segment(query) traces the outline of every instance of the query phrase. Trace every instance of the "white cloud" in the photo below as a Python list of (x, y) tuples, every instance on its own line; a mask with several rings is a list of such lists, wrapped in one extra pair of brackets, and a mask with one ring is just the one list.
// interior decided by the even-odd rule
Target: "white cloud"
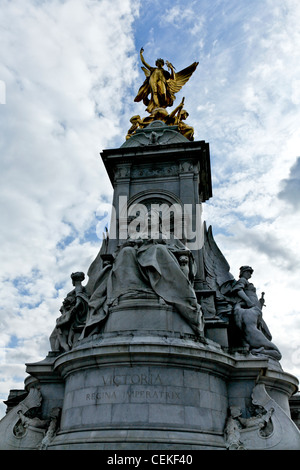
[(170, 8), (166, 10), (164, 15), (162, 15), (161, 20), (161, 24), (164, 26), (169, 24), (177, 29), (181, 29), (186, 30), (188, 27), (188, 34), (192, 36), (201, 34), (203, 28), (203, 24), (205, 19), (203, 15), (201, 15), (201, 11), (197, 11), (197, 13), (195, 16), (195, 8), (196, 4), (194, 2), (189, 6), (185, 3), (178, 2)]
[[(199, 125), (195, 135), (210, 142), (213, 184), (213, 199), (204, 207), (204, 218), (213, 226), (219, 246), (231, 266), (231, 271), (236, 277), (241, 264), (253, 265), (254, 270), (253, 281), (260, 292), (265, 291), (267, 307), (263, 313), (272, 333), (274, 342), (282, 350), (283, 358), (281, 362), (285, 370), (300, 377), (300, 356), (298, 290), (298, 281), (300, 274), (299, 238), (300, 224), (298, 205), (299, 180), (298, 176), (300, 137), (299, 131), (300, 113), (297, 103), (297, 86), (300, 74), (300, 41), (298, 24), (300, 17), (300, 6), (296, 1), (247, 3), (253, 12), (247, 11), (247, 7), (230, 11), (224, 7), (229, 23), (219, 22), (223, 39), (209, 42), (218, 31), (208, 28), (199, 67), (202, 74), (195, 91), (193, 103), (199, 108), (189, 114), (199, 118)], [(230, 36), (229, 25), (235, 22), (236, 26)], [(205, 83), (204, 94), (200, 91)]]
[[(132, 27), (137, 4), (126, 0), (107, 1), (77, 0), (42, 2), (2, 1), (0, 14), (1, 36), (0, 76), (6, 86), (6, 104), (1, 106), (1, 139), (0, 143), (1, 161), (1, 279), (1, 347), (1, 397), (6, 398), (10, 388), (23, 388), (19, 376), (25, 377), (25, 362), (41, 360), (50, 348), (48, 339), (54, 326), (62, 299), (71, 288), (70, 274), (75, 270), (86, 271), (102, 244), (96, 235), (97, 214), (102, 204), (111, 198), (112, 189), (98, 153), (116, 141), (120, 144), (125, 140), (124, 117), (124, 103), (137, 73)], [(93, 241), (86, 240), (86, 234), (90, 230), (94, 232)], [(13, 347), (9, 347), (12, 336), (17, 338)]]

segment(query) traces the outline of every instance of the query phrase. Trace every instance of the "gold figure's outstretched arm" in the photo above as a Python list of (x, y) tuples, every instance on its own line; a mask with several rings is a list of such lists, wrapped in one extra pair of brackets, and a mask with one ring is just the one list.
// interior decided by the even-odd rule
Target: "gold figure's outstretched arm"
[(146, 68), (150, 71), (152, 70), (152, 68), (145, 60), (143, 56), (144, 48), (143, 50), (143, 46), (140, 50), (140, 57), (141, 61)]

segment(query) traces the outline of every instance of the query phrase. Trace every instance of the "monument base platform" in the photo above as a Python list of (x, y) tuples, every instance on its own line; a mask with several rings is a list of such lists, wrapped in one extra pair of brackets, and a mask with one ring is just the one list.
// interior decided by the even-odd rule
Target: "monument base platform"
[[(217, 344), (207, 339), (199, 340), (192, 334), (171, 332), (167, 335), (137, 330), (133, 332), (107, 332), (81, 341), (79, 346), (71, 351), (52, 358), (51, 369), (64, 382), (60, 428), (48, 447), (49, 450), (93, 450), (97, 449), (142, 450), (221, 450), (227, 448), (225, 430), (228, 419), (228, 408), (233, 405), (240, 408), (244, 416), (248, 416), (252, 403), (253, 390), (259, 383), (264, 389), (261, 407), (268, 402), (284, 415), (286, 432), (295, 437), (287, 442), (285, 432), (276, 430), (276, 438), (274, 442), (274, 430), (266, 437), (260, 436), (258, 427), (254, 429), (255, 437), (250, 439), (252, 448), (259, 449), (266, 448), (283, 449), (299, 445), (299, 432), (289, 416), (289, 397), (297, 390), (297, 379), (283, 372), (278, 363), (265, 357), (256, 357), (249, 354), (228, 354)], [(41, 363), (27, 365), (32, 377), (28, 381), (28, 387), (33, 386), (33, 376), (37, 379), (43, 396), (43, 404), (47, 408), (47, 401), (53, 399), (54, 388), (62, 386), (58, 382), (49, 388), (49, 378)], [(278, 422), (278, 411), (275, 417), (274, 423)]]
[(120, 451), (125, 450), (147, 450), (164, 451), (179, 450), (183, 451), (194, 450), (225, 450), (223, 435), (215, 433), (207, 433), (183, 431), (179, 428), (171, 431), (163, 427), (151, 430), (137, 429), (129, 429), (131, 430), (117, 428), (108, 430), (102, 429), (96, 430), (76, 431), (70, 433), (56, 436), (55, 443), (48, 449), (57, 450), (116, 450)]
[[(297, 390), (298, 382), (296, 378), (284, 372), (278, 362), (265, 356), (255, 356), (246, 351), (230, 353), (228, 349), (209, 339), (195, 334), (186, 321), (171, 307), (155, 299), (149, 299), (144, 305), (127, 300), (119, 303), (112, 308), (101, 334), (96, 334), (80, 340), (70, 351), (64, 353), (52, 351), (43, 361), (26, 365), (29, 375), (25, 381), (28, 396), (1, 421), (0, 433), (3, 438), (2, 448), (46, 448), (50, 450), (210, 450), (232, 448), (236, 445), (246, 449), (300, 449), (300, 432), (290, 417), (289, 399)], [(51, 423), (36, 436), (29, 437), (26, 425), (26, 410), (33, 406), (41, 406), (41, 417), (46, 420), (53, 416)], [(238, 418), (228, 412), (233, 407), (239, 409)], [(254, 417), (253, 408), (260, 409), (261, 417)], [(41, 422), (28, 420), (28, 424), (41, 426)], [(238, 444), (231, 441), (239, 432)], [(23, 416), (24, 426), (22, 425), (20, 411)]]

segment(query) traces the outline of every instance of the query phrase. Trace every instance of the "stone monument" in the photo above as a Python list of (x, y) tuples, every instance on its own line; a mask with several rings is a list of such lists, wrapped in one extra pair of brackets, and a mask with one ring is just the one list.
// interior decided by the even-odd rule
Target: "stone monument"
[(67, 293), (50, 337), (51, 350), (43, 361), (28, 364), (24, 390), (13, 393), (8, 400), (9, 412), (0, 422), (0, 449), (78, 450), (107, 449), (140, 450), (218, 450), (260, 449), (275, 450), (300, 448), (300, 431), (291, 418), (289, 398), (298, 391), (298, 379), (282, 370), (280, 363), (281, 355), (263, 318), (264, 296), (258, 299), (255, 288), (250, 279), (254, 271), (251, 266), (242, 266), (237, 279), (231, 274), (229, 265), (214, 240), (212, 228), (201, 222), (201, 206), (212, 196), (209, 144), (204, 141), (194, 141), (194, 128), (183, 122), (189, 114), (183, 109), (184, 99), (170, 114), (165, 109), (173, 105), (176, 94), (197, 69), (197, 62), (177, 73), (172, 64), (158, 59), (154, 68), (145, 63), (142, 48), (140, 54), (146, 78), (135, 99), (146, 104), (147, 117), (133, 116), (124, 144), (120, 148), (104, 150), (101, 156), (114, 190), (112, 215), (110, 229), (105, 234), (98, 254), (87, 272), (87, 281), (84, 286), (85, 274), (77, 271), (71, 274), (73, 289)]

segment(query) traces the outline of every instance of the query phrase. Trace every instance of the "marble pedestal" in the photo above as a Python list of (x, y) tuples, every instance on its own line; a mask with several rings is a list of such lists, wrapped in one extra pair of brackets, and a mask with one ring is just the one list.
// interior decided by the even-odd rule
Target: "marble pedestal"
[[(102, 333), (82, 340), (73, 350), (52, 358), (51, 370), (64, 384), (60, 429), (49, 446), (49, 450), (81, 449), (170, 450), (225, 449), (224, 431), (228, 407), (233, 404), (245, 411), (251, 403), (251, 393), (256, 383), (262, 383), (284, 411), (289, 414), (288, 399), (297, 387), (296, 379), (283, 372), (278, 364), (265, 358), (248, 355), (229, 355), (216, 343), (208, 339), (197, 339), (189, 326), (172, 307), (149, 300), (143, 303), (124, 301), (112, 308), (109, 318)], [(28, 366), (28, 370), (38, 379), (45, 407), (51, 396), (43, 392), (50, 385), (39, 378), (42, 363)]]

